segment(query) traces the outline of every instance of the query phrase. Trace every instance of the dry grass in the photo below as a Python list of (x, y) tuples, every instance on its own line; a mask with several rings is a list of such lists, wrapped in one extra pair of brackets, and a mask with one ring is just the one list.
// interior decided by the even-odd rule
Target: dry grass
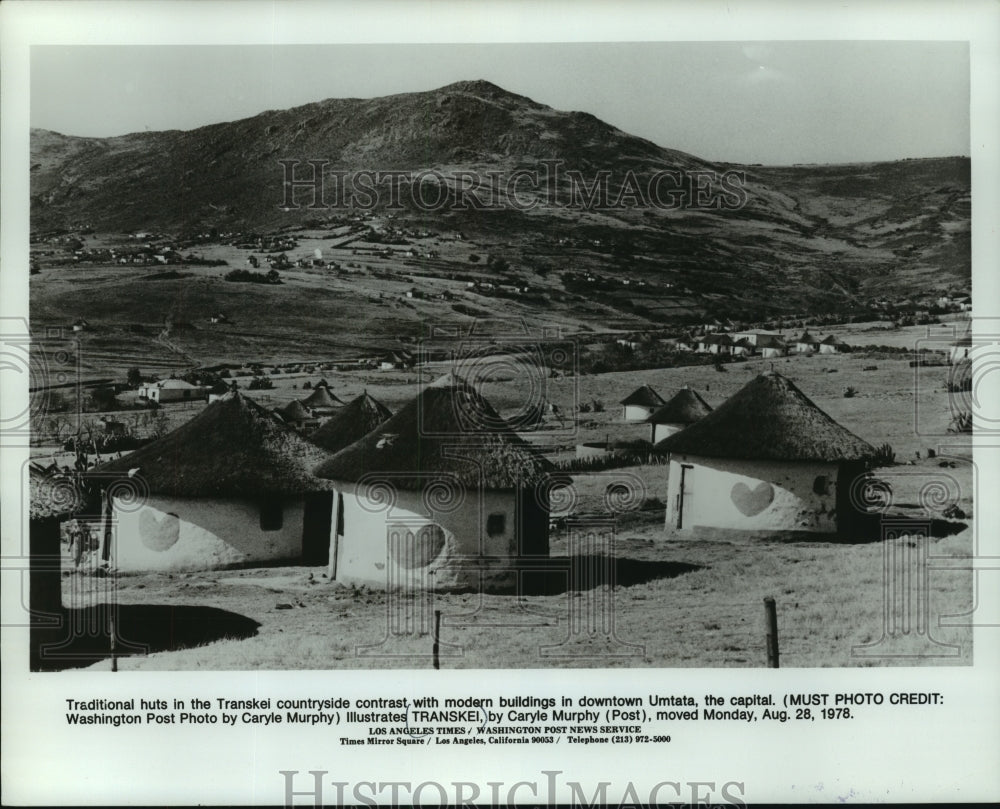
[[(442, 668), (623, 667), (759, 667), (765, 665), (763, 597), (772, 595), (777, 601), (782, 666), (795, 667), (894, 665), (968, 665), (973, 661), (970, 628), (938, 627), (940, 617), (968, 612), (972, 605), (971, 570), (932, 571), (928, 599), (930, 634), (914, 632), (889, 638), (867, 656), (853, 647), (873, 644), (884, 636), (883, 560), (898, 559), (914, 540), (903, 538), (886, 544), (766, 543), (736, 546), (725, 543), (666, 543), (658, 522), (623, 533), (613, 546), (620, 573), (658, 565), (663, 575), (652, 580), (547, 596), (437, 594), (423, 606), (427, 617), (437, 608), (443, 612), (442, 642), (459, 646), (461, 653), (443, 657)], [(272, 569), (120, 578), (119, 599), (125, 603), (192, 603), (235, 611), (262, 623), (257, 637), (119, 661), (123, 670), (253, 669), (430, 668), (431, 626), (400, 637), (388, 634), (389, 615), (420, 615), (420, 602), (365, 588), (358, 589), (327, 583), (316, 568)], [(947, 539), (931, 540), (932, 553), (947, 557), (967, 557), (971, 551), (971, 530)], [(613, 613), (614, 633), (601, 622)]]

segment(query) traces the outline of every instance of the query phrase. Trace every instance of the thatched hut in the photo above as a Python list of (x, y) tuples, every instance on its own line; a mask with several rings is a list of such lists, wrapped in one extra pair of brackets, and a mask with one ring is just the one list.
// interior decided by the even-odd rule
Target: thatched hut
[(316, 469), (316, 474), (333, 482), (336, 491), (335, 528), (330, 563), (330, 579), (365, 582), (379, 586), (442, 589), (512, 586), (521, 560), (548, 556), (548, 500), (545, 480), (554, 467), (519, 437), (475, 389), (452, 380), (453, 384), (428, 385), (416, 398), (366, 436), (341, 451)]
[(833, 354), (843, 352), (848, 350), (849, 346), (839, 338), (831, 334), (819, 342), (818, 346), (820, 354)]
[(851, 504), (850, 488), (875, 453), (875, 448), (830, 418), (786, 378), (772, 371), (757, 376), (718, 408), (698, 422), (658, 443), (657, 450), (670, 453), (666, 519), (667, 529), (685, 533), (697, 531), (699, 535), (736, 532), (749, 535), (760, 532), (771, 534), (783, 531), (833, 533), (849, 531), (857, 525), (857, 514)]
[(372, 397), (366, 391), (341, 409), (309, 436), (311, 441), (331, 453), (338, 452), (371, 432), (391, 417), (392, 413), (389, 409)]
[(780, 335), (764, 334), (759, 334), (756, 339), (755, 344), (755, 348), (764, 359), (786, 356), (788, 352), (788, 346)]
[(819, 341), (806, 329), (799, 337), (794, 340), (795, 351), (799, 353), (814, 353), (819, 350)]
[(651, 415), (647, 421), (651, 426), (651, 433), (650, 442), (654, 444), (694, 423), (710, 413), (712, 409), (697, 392), (686, 385), (675, 394), (666, 404)]
[(642, 385), (619, 403), (623, 406), (623, 421), (641, 422), (648, 419), (652, 412), (665, 404), (665, 400), (648, 385)]
[(276, 408), (274, 412), (284, 423), (293, 427), (299, 430), (315, 427), (318, 423), (318, 419), (298, 400), (293, 400), (280, 408)]
[(344, 407), (345, 403), (335, 395), (329, 391), (328, 387), (320, 385), (314, 388), (310, 395), (304, 399), (300, 400), (301, 404), (310, 411), (313, 415), (321, 417), (331, 415), (339, 409)]
[(282, 561), (322, 565), (328, 557), (332, 495), (327, 484), (310, 473), (329, 454), (300, 437), (254, 401), (236, 392), (207, 406), (200, 414), (170, 433), (124, 457), (92, 470), (102, 481), (128, 476), (138, 494), (130, 500), (109, 496), (118, 529), (109, 554), (111, 564), (120, 571), (193, 570)]
[(730, 335), (725, 333), (709, 333), (699, 338), (697, 351), (701, 353), (724, 354), (728, 354), (732, 353), (734, 342)]
[(62, 534), (64, 524), (85, 510), (86, 496), (74, 477), (60, 472), (55, 467), (43, 468), (32, 462), (29, 466), (29, 645), (29, 665), (32, 672), (40, 669), (43, 642), (48, 639), (54, 642), (63, 639), (52, 635), (65, 625), (62, 603)]

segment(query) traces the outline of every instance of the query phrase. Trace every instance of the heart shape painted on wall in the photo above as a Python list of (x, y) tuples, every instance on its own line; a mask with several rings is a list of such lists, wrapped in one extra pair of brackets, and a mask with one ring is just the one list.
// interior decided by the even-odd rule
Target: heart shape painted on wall
[(170, 513), (164, 514), (158, 519), (149, 509), (143, 509), (139, 516), (139, 527), (142, 544), (151, 551), (162, 552), (169, 550), (179, 540), (179, 520), (177, 516)]
[(734, 485), (731, 492), (731, 499), (742, 514), (749, 517), (759, 514), (771, 504), (774, 498), (774, 489), (769, 483), (761, 481), (752, 491), (745, 483), (741, 482)]

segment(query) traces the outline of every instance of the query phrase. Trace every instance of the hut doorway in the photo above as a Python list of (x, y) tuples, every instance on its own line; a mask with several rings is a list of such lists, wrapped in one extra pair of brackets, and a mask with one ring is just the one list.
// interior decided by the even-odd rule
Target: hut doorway
[(307, 494), (304, 500), (302, 555), (303, 565), (327, 565), (329, 561), (333, 499), (333, 492), (327, 491)]
[(878, 519), (868, 514), (858, 506), (865, 498), (859, 494), (863, 488), (863, 484), (859, 480), (867, 476), (867, 467), (864, 463), (851, 462), (841, 464), (838, 469), (835, 498), (837, 533), (858, 538), (869, 534)]
[(693, 478), (693, 465), (683, 464), (680, 467), (680, 474), (679, 489), (677, 497), (677, 510), (676, 529), (683, 529), (685, 516), (689, 514), (692, 502), (693, 492), (692, 488)]
[(540, 556), (549, 557), (549, 517), (548, 510), (538, 501), (538, 494), (535, 489), (530, 487), (519, 489), (516, 500), (517, 516), (518, 557)]

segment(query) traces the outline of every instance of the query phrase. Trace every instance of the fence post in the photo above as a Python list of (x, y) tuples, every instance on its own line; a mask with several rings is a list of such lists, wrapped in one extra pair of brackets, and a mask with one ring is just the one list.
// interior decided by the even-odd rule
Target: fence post
[(439, 648), (440, 626), (441, 610), (435, 610), (434, 631), (433, 650), (433, 668), (436, 670), (440, 668), (439, 661)]
[(779, 650), (775, 599), (769, 596), (764, 598), (766, 625), (767, 665), (771, 668), (779, 668)]

